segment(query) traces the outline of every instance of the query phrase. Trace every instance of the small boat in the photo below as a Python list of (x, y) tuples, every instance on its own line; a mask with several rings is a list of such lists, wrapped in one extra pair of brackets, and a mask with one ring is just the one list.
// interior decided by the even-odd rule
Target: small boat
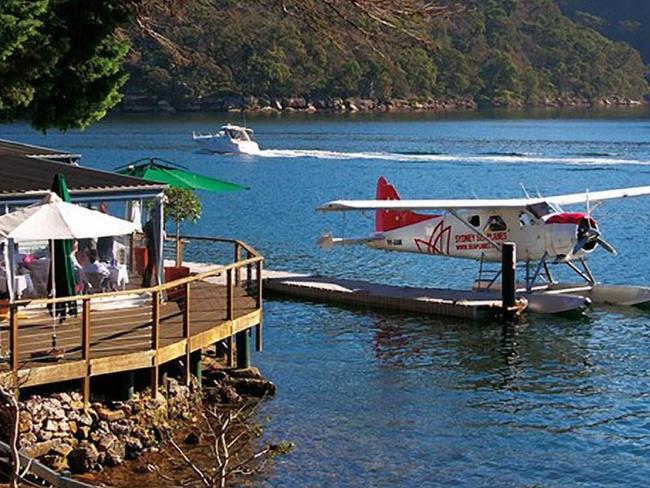
[(260, 151), (258, 144), (253, 139), (253, 130), (245, 127), (237, 126), (228, 124), (223, 126), (215, 133), (210, 133), (206, 134), (193, 132), (192, 138), (203, 149), (207, 151), (219, 153), (235, 153), (254, 154)]

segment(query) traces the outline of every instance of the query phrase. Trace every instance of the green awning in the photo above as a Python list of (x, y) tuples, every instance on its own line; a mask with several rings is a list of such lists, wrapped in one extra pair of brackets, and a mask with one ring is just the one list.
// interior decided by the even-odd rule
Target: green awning
[(163, 160), (150, 159), (135, 162), (125, 167), (118, 169), (118, 173), (160, 183), (165, 183), (177, 188), (181, 188), (197, 190), (204, 190), (216, 193), (223, 193), (244, 190), (249, 188), (244, 186), (190, 172), (183, 168), (178, 166), (172, 166), (172, 163), (162, 164), (155, 161), (162, 161)]

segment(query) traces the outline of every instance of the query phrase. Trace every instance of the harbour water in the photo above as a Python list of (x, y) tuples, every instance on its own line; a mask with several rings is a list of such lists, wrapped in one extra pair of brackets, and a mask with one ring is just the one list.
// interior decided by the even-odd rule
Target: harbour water
[[(252, 359), (278, 386), (278, 397), (264, 405), (261, 414), (267, 421), (266, 439), (294, 441), (297, 449), (276, 461), (260, 484), (279, 487), (350, 486), (646, 486), (650, 468), (650, 312), (624, 308), (597, 308), (581, 320), (536, 315), (514, 328), (384, 312), (368, 312), (318, 304), (276, 300), (265, 302), (265, 351)], [(205, 211), (199, 223), (185, 229), (194, 233), (242, 238), (264, 253), (268, 268), (318, 273), (397, 284), (468, 287), (478, 271), (475, 262), (383, 253), (354, 247), (325, 252), (313, 245), (324, 229), (350, 237), (372, 231), (373, 215), (323, 215), (314, 210), (321, 203), (336, 198), (372, 198), (377, 177), (384, 176), (407, 198), (519, 197), (522, 183), (530, 193), (546, 195), (650, 184), (650, 114), (643, 110), (626, 112), (470, 116), (394, 115), (255, 118), (246, 122), (255, 129), (263, 153), (256, 156), (222, 156), (197, 153), (190, 137), (192, 130), (207, 130), (227, 120), (219, 115), (115, 116), (83, 132), (41, 134), (22, 124), (0, 127), (0, 137), (83, 153), (82, 164), (107, 170), (143, 157), (155, 156), (183, 164), (192, 170), (249, 186), (250, 191), (216, 196), (201, 194)], [(649, 198), (606, 203), (594, 213), (606, 238), (620, 250), (618, 258), (598, 251), (590, 261), (594, 274), (606, 283), (650, 285), (650, 254), (647, 246)], [(212, 257), (196, 248), (196, 259), (207, 260)]]

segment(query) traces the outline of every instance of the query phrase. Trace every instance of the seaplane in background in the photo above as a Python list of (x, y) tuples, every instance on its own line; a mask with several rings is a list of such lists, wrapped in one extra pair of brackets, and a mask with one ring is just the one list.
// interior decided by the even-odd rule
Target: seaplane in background
[[(504, 242), (515, 242), (517, 251), (517, 261), (525, 264), (525, 281), (518, 285), (518, 292), (528, 299), (530, 312), (557, 313), (583, 309), (592, 304), (633, 305), (650, 305), (650, 287), (605, 285), (597, 282), (587, 263), (587, 257), (600, 248), (616, 256), (615, 248), (605, 240), (592, 213), (598, 205), (607, 200), (650, 195), (650, 186), (544, 197), (532, 197), (509, 199), (407, 200), (401, 200), (395, 188), (382, 177), (378, 180), (375, 200), (341, 200), (328, 202), (318, 208), (322, 211), (375, 211), (375, 232), (371, 236), (356, 238), (337, 238), (328, 233), (322, 235), (318, 242), (321, 247), (328, 248), (337, 245), (366, 245), (374, 249), (472, 259), (480, 262), (479, 276), (473, 285), (476, 290), (496, 291), (500, 290), (499, 273), (489, 279), (484, 279), (485, 263), (501, 262), (501, 249)], [(563, 284), (556, 281), (550, 269), (552, 264), (568, 266), (579, 278), (579, 284)], [(586, 212), (565, 212), (562, 207), (578, 204), (586, 205)], [(438, 214), (423, 214), (418, 211), (438, 211)]]

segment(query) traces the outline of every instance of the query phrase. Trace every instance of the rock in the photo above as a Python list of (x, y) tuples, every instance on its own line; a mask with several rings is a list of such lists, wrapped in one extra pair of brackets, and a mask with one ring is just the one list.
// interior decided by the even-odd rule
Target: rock
[(106, 451), (110, 450), (113, 445), (118, 441), (117, 437), (112, 433), (108, 433), (99, 435), (95, 443), (97, 447), (100, 451)]
[(72, 400), (71, 396), (67, 393), (66, 392), (62, 392), (60, 393), (56, 393), (52, 395), (52, 398), (59, 400), (62, 404), (70, 404)]
[(33, 427), (32, 418), (29, 412), (25, 411), (19, 411), (19, 418), (18, 429), (21, 434), (31, 431)]
[(127, 419), (124, 419), (119, 421), (111, 423), (110, 428), (111, 432), (118, 436), (125, 436), (131, 432), (133, 426), (131, 421)]
[(125, 459), (135, 459), (140, 456), (144, 449), (144, 446), (141, 440), (135, 437), (128, 436), (125, 440)]
[(63, 407), (56, 407), (51, 409), (48, 413), (48, 419), (59, 420), (63, 419), (67, 416)]
[(55, 441), (50, 449), (50, 453), (53, 453), (65, 457), (74, 449), (69, 443), (61, 441)]
[(271, 114), (275, 114), (280, 113), (278, 112), (280, 111), (275, 108), (270, 106), (266, 106), (259, 109), (258, 108), (258, 112), (263, 113)]
[(64, 432), (66, 433), (70, 431), (69, 421), (65, 420), (61, 420), (58, 424), (58, 429), (60, 432)]
[(254, 367), (248, 367), (250, 368), (233, 369), (228, 371), (228, 376), (236, 378), (244, 378), (263, 379), (262, 375), (258, 368)]
[(105, 455), (105, 463), (110, 466), (116, 466), (120, 464), (124, 461), (126, 451), (124, 443), (118, 439), (115, 439), (111, 446), (106, 450)]
[(44, 430), (52, 432), (54, 432), (58, 431), (59, 427), (59, 425), (56, 421), (48, 419), (45, 424), (44, 426)]
[(22, 434), (19, 439), (19, 445), (20, 449), (26, 449), (31, 447), (35, 444), (36, 444), (38, 440), (36, 435), (35, 434), (31, 432), (27, 432), (27, 433)]
[(38, 440), (42, 441), (46, 441), (52, 439), (53, 435), (52, 431), (48, 431), (43, 429), (39, 431), (38, 430), (37, 436)]
[(41, 457), (40, 460), (42, 462), (47, 466), (59, 472), (68, 469), (68, 462), (66, 457), (56, 454), (48, 454)]
[(78, 426), (76, 421), (68, 421), (68, 432), (69, 430), (70, 434), (74, 435), (76, 434), (78, 430)]
[(67, 459), (70, 470), (74, 474), (79, 474), (87, 472), (93, 469), (99, 458), (99, 453), (94, 445), (90, 443), (84, 443), (73, 450), (68, 454)]
[(23, 449), (24, 454), (29, 457), (35, 458), (39, 458), (50, 452), (50, 451), (55, 445), (57, 441), (51, 440), (46, 440), (48, 441), (39, 442), (27, 447)]
[(301, 97), (295, 97), (293, 98), (282, 98), (281, 103), (284, 108), (290, 108), (296, 110), (303, 110), (307, 108), (307, 103), (305, 99)]
[(236, 390), (234, 386), (227, 384), (221, 386), (218, 390), (218, 402), (226, 404), (240, 404), (243, 400)]
[(276, 388), (274, 384), (268, 380), (249, 378), (240, 379), (235, 382), (234, 386), (237, 393), (242, 396), (247, 396), (259, 398), (266, 396), (272, 396), (275, 394)]
[(85, 412), (81, 412), (76, 419), (77, 423), (80, 425), (87, 426), (91, 426), (93, 423), (93, 419), (89, 413)]
[(124, 411), (120, 410), (113, 411), (106, 408), (98, 408), (97, 412), (100, 419), (109, 422), (113, 422), (124, 419), (126, 415)]

